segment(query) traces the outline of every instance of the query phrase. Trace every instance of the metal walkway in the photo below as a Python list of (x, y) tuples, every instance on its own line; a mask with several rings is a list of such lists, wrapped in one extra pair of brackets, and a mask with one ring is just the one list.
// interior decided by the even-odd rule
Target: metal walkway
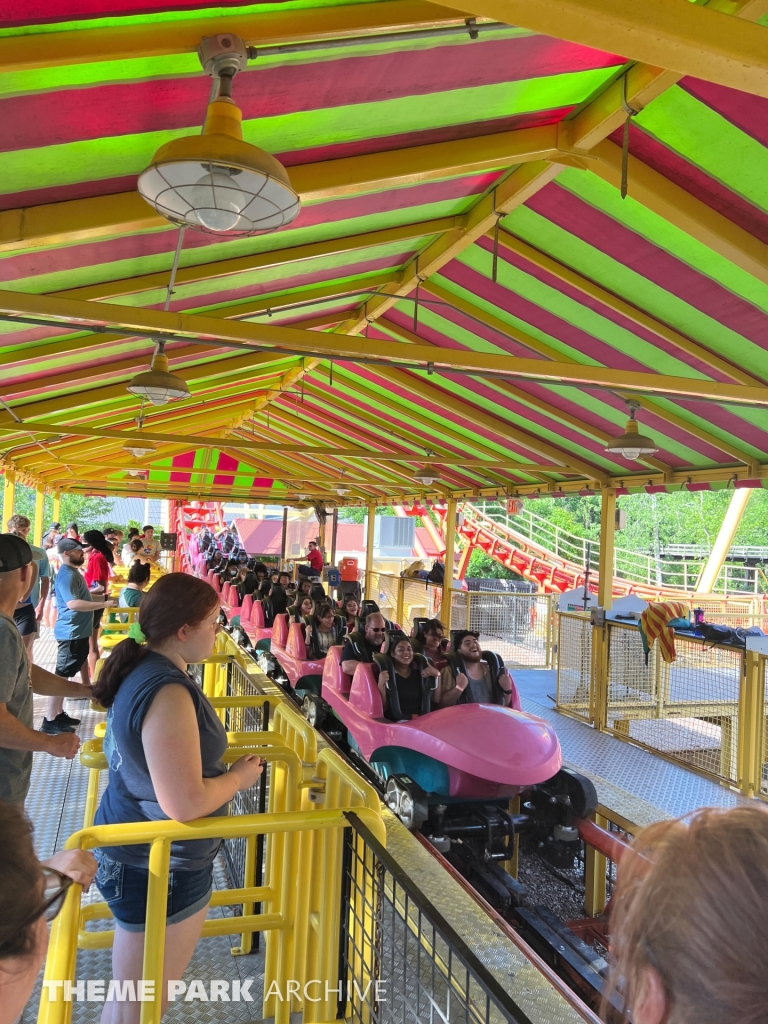
[(543, 717), (555, 726), (567, 765), (590, 778), (596, 786), (603, 815), (623, 827), (641, 827), (656, 821), (683, 815), (702, 806), (730, 807), (748, 799), (694, 772), (669, 762), (643, 749), (596, 730), (555, 710), (553, 700), (548, 697), (555, 694), (556, 674), (554, 670), (515, 670), (513, 676), (520, 692), (524, 711)]

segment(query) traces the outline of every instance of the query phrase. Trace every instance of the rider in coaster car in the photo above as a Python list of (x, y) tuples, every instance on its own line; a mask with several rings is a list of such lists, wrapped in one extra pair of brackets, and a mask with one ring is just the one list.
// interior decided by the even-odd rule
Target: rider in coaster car
[(306, 578), (298, 579), (297, 588), (297, 597), (306, 595), (311, 597), (312, 585), (313, 587), (312, 581)]
[(443, 708), (459, 703), (481, 703), (508, 706), (511, 700), (513, 682), (501, 659), (490, 652), (481, 651), (477, 633), (463, 630), (456, 633), (454, 641), (454, 651), (448, 657), (448, 663), (441, 671), (439, 688), (435, 703)]
[(253, 595), (257, 587), (257, 578), (255, 573), (248, 569), (246, 565), (242, 565), (239, 569), (237, 579), (237, 590), (240, 603), (247, 594)]
[(292, 621), (301, 622), (310, 617), (314, 614), (315, 608), (314, 603), (310, 597), (305, 596), (299, 599), (287, 609), (288, 613), (291, 617)]
[(448, 646), (448, 641), (444, 636), (444, 628), (441, 620), (432, 618), (422, 622), (412, 641), (413, 648), (416, 653), (423, 654), (436, 669), (441, 670), (449, 663), (446, 654)]
[(341, 643), (345, 633), (345, 624), (341, 616), (337, 616), (332, 605), (328, 602), (318, 606), (314, 614), (307, 623), (305, 629), (305, 638), (309, 655), (316, 660), (325, 657), (330, 647)]
[(316, 604), (323, 603), (328, 603), (329, 600), (323, 586), (318, 581), (311, 584), (309, 593)]
[(432, 694), (438, 684), (439, 672), (428, 664), (422, 655), (415, 654), (410, 640), (402, 632), (391, 635), (391, 654), (374, 654), (374, 662), (380, 668), (377, 683), (382, 699), (385, 717), (392, 721), (409, 720), (431, 711)]
[(359, 620), (360, 609), (359, 604), (354, 595), (347, 595), (340, 604), (340, 612), (345, 619), (348, 634), (360, 629), (360, 618)]
[(344, 645), (341, 657), (342, 671), (352, 677), (359, 663), (372, 663), (374, 654), (379, 653), (386, 653), (388, 649), (388, 641), (386, 621), (379, 612), (372, 612), (366, 617), (363, 630), (354, 632), (348, 636)]
[[(378, 604), (373, 599), (366, 599), (361, 602), (359, 616), (360, 618), (365, 619), (372, 613), (377, 613), (381, 614)], [(399, 626), (395, 626), (390, 620), (385, 617), (384, 619), (387, 631), (391, 633), (401, 631)]]

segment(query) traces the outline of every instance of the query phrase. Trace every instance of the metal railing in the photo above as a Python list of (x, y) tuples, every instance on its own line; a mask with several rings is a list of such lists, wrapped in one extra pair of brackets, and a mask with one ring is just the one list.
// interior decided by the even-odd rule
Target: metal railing
[[(500, 533), (512, 541), (519, 538), (581, 568), (585, 567), (588, 551), (593, 568), (598, 562), (599, 540), (577, 536), (535, 513), (527, 505), (518, 513), (511, 516), (499, 502), (481, 502), (466, 506), (467, 515), (478, 513), (493, 521)], [(690, 590), (695, 588), (708, 553), (693, 555), (690, 561), (633, 551), (617, 545), (614, 558), (614, 576), (644, 585)], [(721, 569), (715, 584), (715, 591), (726, 593), (768, 593), (768, 580), (761, 569), (726, 563)]]
[(667, 664), (662, 658), (659, 643), (653, 645), (646, 660), (638, 626), (609, 620), (604, 627), (592, 627), (587, 615), (563, 613), (559, 617), (557, 700), (558, 709), (726, 784), (732, 785), (748, 795), (768, 794), (765, 742), (766, 720), (766, 658), (735, 646), (713, 645), (700, 638), (675, 635), (676, 660)]
[(344, 834), (344, 894), (350, 910), (345, 922), (341, 951), (343, 984), (336, 1017), (361, 1024), (389, 1024), (422, 1021), (480, 1024), (503, 1021), (513, 1024), (529, 1024), (530, 1019), (491, 971), (478, 959), (414, 881), (402, 869), (354, 811), (346, 815), (351, 826)]

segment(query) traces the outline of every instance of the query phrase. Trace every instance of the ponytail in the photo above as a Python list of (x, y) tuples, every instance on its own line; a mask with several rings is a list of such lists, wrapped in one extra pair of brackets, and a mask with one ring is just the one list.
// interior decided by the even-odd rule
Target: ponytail
[(139, 663), (147, 652), (147, 648), (129, 636), (114, 647), (111, 654), (103, 666), (98, 679), (93, 688), (93, 699), (108, 709), (113, 703), (120, 685), (127, 676)]
[(136, 640), (143, 635), (150, 644), (159, 643), (175, 635), (184, 625), (195, 626), (202, 622), (219, 604), (219, 597), (209, 584), (200, 579), (184, 573), (170, 573), (160, 578), (145, 595), (139, 607), (138, 628), (132, 627), (129, 637), (117, 644), (103, 667), (93, 691), (94, 699), (107, 708), (113, 704), (120, 685), (151, 648)]

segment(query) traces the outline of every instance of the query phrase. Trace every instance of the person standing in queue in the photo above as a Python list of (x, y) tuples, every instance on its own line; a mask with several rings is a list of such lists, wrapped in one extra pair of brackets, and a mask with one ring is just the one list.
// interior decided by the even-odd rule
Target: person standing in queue
[[(84, 550), (87, 557), (84, 579), (91, 596), (103, 600), (108, 599), (109, 582), (114, 562), (114, 554), (103, 533), (97, 529), (84, 532), (83, 539)], [(90, 678), (94, 677), (99, 654), (98, 637), (103, 609), (94, 612), (92, 630), (89, 640), (88, 662)]]
[(353, 677), (359, 663), (373, 663), (373, 653), (386, 653), (388, 649), (388, 639), (386, 631), (386, 620), (378, 611), (369, 614), (366, 618), (363, 630), (348, 635), (343, 647), (341, 658), (342, 671)]
[[(83, 686), (89, 686), (88, 658), (91, 636), (93, 632), (93, 613), (98, 610), (114, 606), (114, 601), (93, 598), (80, 571), (86, 558), (80, 542), (65, 537), (57, 544), (61, 566), (54, 581), (57, 606), (57, 618), (54, 628), (54, 636), (57, 642), (56, 675), (69, 679), (80, 673)], [(52, 695), (48, 702), (47, 715), (43, 720), (42, 731), (52, 734), (63, 731), (73, 731), (80, 722), (63, 712), (63, 697)]]
[(42, 863), (37, 859), (32, 840), (32, 826), (20, 808), (0, 801), (0, 830), (3, 840), (0, 880), (0, 1024), (12, 1024), (19, 1019), (33, 991), (47, 950), (49, 937), (48, 923), (54, 919), (63, 906), (66, 893), (73, 882), (88, 890), (97, 868), (93, 853), (80, 849), (61, 851)]
[(387, 685), (393, 682), (396, 689), (401, 718), (409, 720), (420, 715), (423, 709), (423, 675), (436, 679), (440, 676), (438, 670), (430, 665), (423, 666), (423, 660), (416, 661), (410, 639), (402, 633), (391, 637), (391, 660), (394, 667), (394, 680), (390, 679), (388, 670), (383, 669), (379, 672), (377, 683), (381, 695), (385, 717), (392, 721), (402, 720), (393, 713)]
[[(768, 808), (758, 800), (728, 808), (703, 807), (682, 818), (657, 822), (642, 830), (619, 862), (611, 916), (611, 951), (616, 957), (604, 998), (603, 1019), (631, 1021), (635, 1024), (762, 1024), (768, 1017), (768, 983), (764, 955), (768, 945)], [(623, 1014), (619, 1015), (609, 1004), (619, 995), (624, 999)]]
[(33, 730), (33, 692), (61, 700), (65, 697), (80, 699), (91, 696), (90, 687), (86, 692), (80, 685), (61, 678), (36, 665), (30, 665), (25, 646), (12, 617), (20, 596), (27, 590), (33, 551), (21, 537), (3, 533), (0, 537), (0, 800), (22, 806), (28, 793), (34, 752), (44, 752), (57, 757), (74, 758), (79, 747), (79, 739), (73, 732), (56, 729), (52, 736)]
[(154, 537), (154, 527), (146, 524), (143, 528), (143, 533), (142, 537), (143, 543), (143, 553), (144, 557), (153, 563), (157, 563), (159, 559), (161, 551), (160, 541)]
[[(208, 583), (185, 573), (173, 573), (159, 579), (141, 602), (138, 625), (113, 650), (94, 689), (95, 698), (109, 709), (104, 749), (109, 767), (108, 783), (95, 816), (95, 824), (172, 820), (183, 822), (227, 813), (229, 801), (239, 792), (248, 790), (257, 782), (263, 767), (260, 758), (250, 755), (239, 758), (227, 772), (222, 759), (227, 747), (227, 733), (212, 706), (188, 673), (188, 665), (210, 658), (219, 626), (219, 597)], [(198, 941), (211, 896), (213, 862), (221, 844), (219, 840), (186, 840), (172, 844), (166, 925), (163, 995), (167, 996), (167, 980), (181, 978)], [(114, 980), (138, 982), (142, 974), (148, 876), (148, 846), (129, 845), (99, 849), (96, 883), (114, 916), (116, 924), (112, 955)], [(141, 1003), (113, 1003), (105, 1004), (101, 1024), (137, 1024)]]
[(440, 707), (447, 707), (460, 703), (474, 703), (497, 704), (509, 706), (515, 688), (507, 669), (502, 670), (498, 680), (494, 680), (488, 663), (483, 659), (477, 633), (469, 631), (459, 631), (454, 638), (454, 651), (462, 659), (465, 670), (455, 676), (451, 667), (447, 665), (440, 671), (440, 680), (434, 703)]
[[(34, 569), (30, 592), (21, 602), (14, 613), (14, 619), (22, 636), (31, 661), (32, 659), (34, 642), (38, 635), (40, 622), (43, 616), (44, 609), (50, 586), (50, 569), (47, 552), (42, 548), (35, 545), (30, 545), (33, 555)], [(31, 527), (30, 519), (17, 513), (8, 520), (7, 527), (9, 533), (17, 535), (29, 543), (28, 538)]]

